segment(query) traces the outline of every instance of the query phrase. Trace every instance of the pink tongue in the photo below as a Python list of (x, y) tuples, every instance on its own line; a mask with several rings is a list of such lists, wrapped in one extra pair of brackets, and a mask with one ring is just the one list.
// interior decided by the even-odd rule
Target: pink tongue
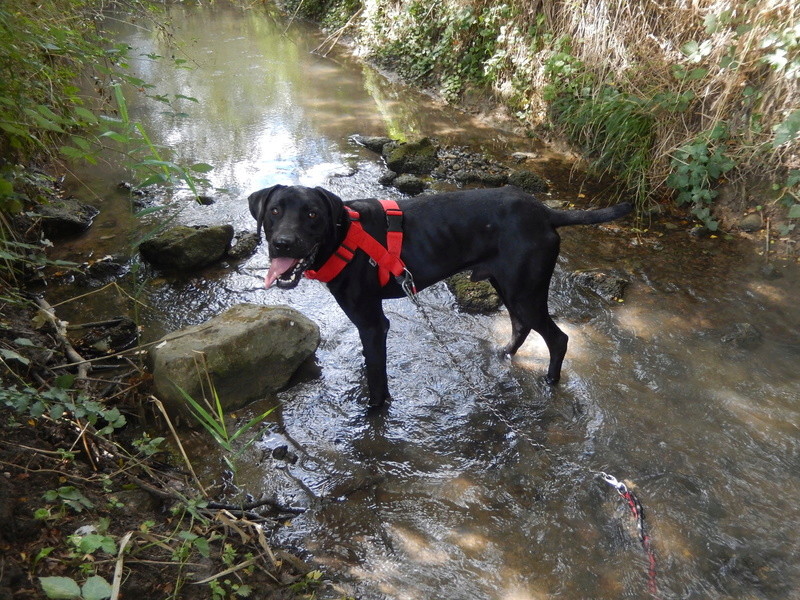
[(268, 273), (265, 279), (265, 288), (269, 289), (280, 276), (294, 267), (299, 261), (299, 259), (283, 257), (273, 258), (271, 261)]

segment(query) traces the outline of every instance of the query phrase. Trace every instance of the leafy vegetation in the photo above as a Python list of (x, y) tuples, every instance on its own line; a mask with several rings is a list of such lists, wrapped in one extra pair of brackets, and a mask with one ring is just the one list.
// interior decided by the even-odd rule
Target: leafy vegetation
[[(662, 5), (641, 1), (598, 4), (471, 0), (444, 0), (440, 2), (367, 0), (351, 5), (348, 31), (378, 62), (393, 67), (410, 80), (434, 89), (447, 100), (457, 103), (472, 87), (489, 90), (535, 130), (554, 128), (579, 145), (597, 172), (613, 174), (622, 184), (621, 193), (633, 196), (641, 209), (651, 201), (671, 196), (711, 229), (719, 225), (714, 213), (717, 186), (730, 180), (773, 181), (774, 197), (759, 199), (784, 218), (797, 219), (798, 182), (789, 175), (800, 167), (800, 10), (796, 3), (783, 0), (767, 5), (758, 2)], [(325, 13), (325, 3), (317, 3), (316, 18)]]
[[(208, 184), (203, 177), (212, 167), (204, 162), (185, 166), (170, 161), (170, 151), (153, 144), (143, 126), (130, 118), (123, 90), (138, 90), (178, 114), (182, 103), (198, 101), (186, 96), (165, 97), (127, 72), (128, 48), (103, 38), (101, 24), (108, 10), (127, 11), (159, 28), (164, 7), (156, 2), (73, 0), (34, 3), (12, 0), (0, 4), (0, 258), (0, 376), (0, 425), (3, 441), (0, 452), (6, 474), (0, 500), (4, 524), (14, 522), (0, 537), (3, 557), (0, 572), (0, 596), (10, 589), (26, 597), (98, 600), (119, 596), (121, 585), (134, 585), (127, 593), (166, 598), (190, 597), (247, 598), (257, 590), (280, 588), (282, 597), (313, 597), (322, 576), (267, 544), (269, 528), (277, 526), (281, 507), (258, 511), (259, 506), (214, 504), (188, 480), (183, 482), (166, 438), (135, 434), (127, 424), (147, 410), (135, 389), (145, 378), (137, 363), (125, 379), (126, 389), (113, 395), (113, 402), (100, 391), (109, 380), (61, 374), (76, 366), (54, 314), (42, 322), (24, 287), (29, 277), (50, 263), (45, 252), (49, 244), (36, 226), (17, 229), (18, 216), (34, 217), (37, 206), (54, 198), (55, 181), (45, 173), (81, 160), (95, 165), (113, 152), (142, 185), (189, 189), (195, 196)], [(263, 415), (230, 432), (222, 414), (215, 430), (226, 449), (261, 420)], [(176, 68), (185, 68), (180, 59), (172, 59)], [(155, 499), (159, 507), (147, 508)]]

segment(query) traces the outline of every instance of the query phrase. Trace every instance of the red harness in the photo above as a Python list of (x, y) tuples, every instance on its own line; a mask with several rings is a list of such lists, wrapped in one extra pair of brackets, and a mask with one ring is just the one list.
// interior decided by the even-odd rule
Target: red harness
[(403, 236), (402, 229), (403, 214), (394, 200), (379, 200), (387, 216), (388, 226), (386, 247), (380, 244), (377, 240), (364, 230), (360, 222), (360, 214), (345, 205), (350, 221), (350, 226), (343, 242), (324, 264), (317, 270), (307, 270), (304, 276), (327, 283), (333, 280), (353, 258), (358, 249), (364, 251), (378, 267), (378, 276), (381, 287), (387, 285), (391, 274), (398, 278), (406, 273), (405, 265), (400, 257)]

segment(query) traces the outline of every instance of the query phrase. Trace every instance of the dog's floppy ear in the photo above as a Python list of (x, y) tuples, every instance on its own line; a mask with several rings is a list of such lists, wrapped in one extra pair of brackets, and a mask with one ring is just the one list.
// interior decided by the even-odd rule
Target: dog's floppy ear
[(331, 222), (335, 231), (336, 226), (339, 222), (339, 220), (344, 209), (342, 199), (331, 192), (319, 186), (314, 188), (321, 196), (325, 201), (329, 209), (331, 217)]
[(263, 189), (253, 193), (248, 197), (248, 201), (251, 214), (257, 222), (257, 237), (260, 241), (263, 223), (266, 212), (266, 207), (271, 196), (276, 191), (285, 188), (286, 186), (279, 184)]

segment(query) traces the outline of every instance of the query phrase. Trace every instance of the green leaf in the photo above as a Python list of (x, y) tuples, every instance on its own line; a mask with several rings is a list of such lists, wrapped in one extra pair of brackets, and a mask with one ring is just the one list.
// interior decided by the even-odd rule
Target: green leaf
[(699, 44), (695, 41), (689, 41), (680, 47), (681, 52), (686, 56), (690, 57), (696, 54), (699, 50)]
[(95, 575), (87, 580), (82, 587), (83, 600), (104, 600), (110, 597), (112, 593), (112, 587), (103, 577)]
[(81, 597), (81, 591), (76, 581), (67, 577), (40, 577), (39, 580), (45, 595), (49, 598), (55, 600), (69, 600)]
[(51, 121), (58, 122), (63, 122), (63, 118), (55, 113), (48, 107), (45, 105), (41, 104), (36, 106), (36, 110), (45, 118)]
[(22, 356), (18, 353), (12, 350), (0, 348), (0, 356), (5, 360), (14, 360), (22, 364), (27, 366), (30, 362), (30, 360)]
[(113, 539), (107, 536), (98, 534), (89, 534), (82, 537), (78, 543), (77, 546), (80, 551), (85, 554), (92, 554), (98, 550), (101, 550), (109, 554), (116, 554), (116, 545)]
[(62, 146), (58, 149), (63, 155), (69, 158), (78, 159), (91, 159), (91, 156), (86, 153), (86, 152), (70, 146)]
[(709, 73), (708, 69), (704, 68), (695, 68), (690, 71), (688, 75), (688, 80), (699, 80), (704, 78)]
[(775, 138), (771, 144), (776, 148), (785, 143), (795, 139), (800, 131), (800, 109), (793, 112), (780, 124), (775, 128)]
[(192, 542), (195, 547), (202, 556), (206, 558), (210, 557), (210, 547), (209, 543), (207, 539), (203, 537), (196, 537)]
[(0, 177), (0, 196), (7, 196), (13, 194), (13, 184), (12, 182)]
[(190, 166), (189, 169), (195, 172), (202, 173), (206, 173), (211, 171), (215, 168), (213, 166), (205, 163), (197, 163)]
[(26, 129), (24, 130), (17, 126), (6, 122), (0, 122), (0, 128), (8, 133), (15, 135), (26, 137), (30, 135), (29, 131)]
[(788, 213), (788, 217), (791, 218), (800, 218), (800, 204), (795, 204), (789, 209)]
[(57, 124), (41, 115), (34, 110), (26, 108), (23, 112), (29, 116), (36, 124), (38, 126), (43, 129), (59, 133), (64, 133), (63, 129)]
[(76, 377), (75, 375), (71, 374), (65, 374), (58, 377), (54, 380), (54, 384), (58, 387), (62, 389), (70, 389), (72, 386)]
[(89, 123), (97, 123), (98, 119), (96, 115), (87, 109), (83, 107), (73, 107), (73, 110), (76, 114), (85, 121)]
[(115, 131), (106, 131), (99, 136), (102, 137), (106, 137), (123, 144), (127, 144), (132, 141), (130, 137), (119, 133)]

